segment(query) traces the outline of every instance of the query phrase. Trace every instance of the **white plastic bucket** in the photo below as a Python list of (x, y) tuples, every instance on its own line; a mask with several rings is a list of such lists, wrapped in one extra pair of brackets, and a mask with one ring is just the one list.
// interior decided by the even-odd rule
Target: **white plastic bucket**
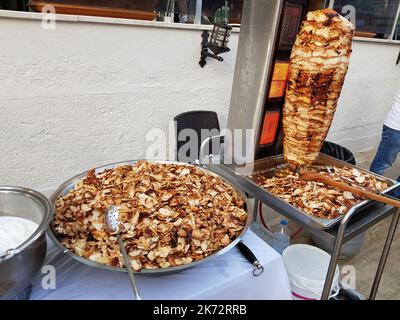
[[(283, 259), (288, 275), (291, 286), (293, 298), (296, 300), (317, 300), (321, 299), (326, 276), (331, 256), (326, 252), (314, 246), (299, 244), (289, 246), (285, 249), (282, 255)], [(332, 288), (330, 297), (334, 297), (338, 294), (340, 289), (339, 284), (339, 267), (336, 266)]]

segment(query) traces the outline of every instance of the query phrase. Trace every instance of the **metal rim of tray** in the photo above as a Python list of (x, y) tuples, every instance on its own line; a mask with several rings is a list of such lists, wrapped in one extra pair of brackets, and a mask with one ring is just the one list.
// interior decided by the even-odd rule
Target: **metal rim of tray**
[[(135, 273), (152, 275), (159, 274), (167, 274), (176, 272), (193, 267), (222, 255), (232, 249), (243, 237), (249, 228), (252, 221), (252, 215), (250, 212), (250, 208), (248, 199), (242, 190), (241, 190), (233, 183), (223, 176), (203, 167), (176, 161), (144, 160), (151, 163), (168, 164), (185, 165), (183, 166), (195, 167), (210, 175), (220, 178), (234, 189), (241, 197), (244, 202), (247, 215), (246, 223), (240, 234), (227, 246), (200, 260), (187, 264), (175, 267), (151, 269), (142, 269), (139, 271), (135, 271)], [(75, 254), (64, 246), (61, 243), (53, 231), (53, 216), (47, 232), (48, 236), (58, 249), (70, 257), (80, 262), (89, 266), (112, 271), (127, 272), (127, 268), (113, 267), (108, 265), (95, 262), (79, 256)], [(55, 206), (56, 201), (59, 196), (64, 195), (86, 176), (89, 170), (77, 175), (61, 184), (57, 189), (50, 197), (50, 202)], [(141, 160), (129, 160), (109, 164), (94, 168), (97, 174), (107, 169), (111, 169), (121, 165), (131, 165)], [(56, 213), (54, 210), (54, 216)]]

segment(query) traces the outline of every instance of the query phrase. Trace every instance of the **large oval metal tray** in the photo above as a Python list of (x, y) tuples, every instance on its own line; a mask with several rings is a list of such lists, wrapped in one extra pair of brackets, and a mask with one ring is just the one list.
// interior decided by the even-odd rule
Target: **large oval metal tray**
[[(232, 249), (241, 239), (248, 229), (252, 221), (252, 215), (249, 210), (249, 203), (247, 198), (243, 192), (235, 185), (224, 177), (202, 167), (197, 166), (197, 168), (208, 174), (221, 178), (223, 180), (233, 188), (242, 198), (245, 204), (245, 209), (247, 213), (247, 218), (246, 223), (242, 231), (236, 239), (232, 241), (229, 245), (203, 259), (187, 264), (175, 267), (152, 269), (142, 269), (135, 273), (152, 275), (174, 273), (203, 263), (222, 255)], [(127, 272), (126, 268), (113, 267), (108, 265), (98, 263), (76, 255), (61, 244), (54, 231), (54, 225), (52, 221), (48, 230), (48, 235), (58, 249), (72, 258), (84, 264), (94, 267), (114, 271)], [(70, 179), (65, 182), (51, 195), (50, 200), (54, 206), (58, 197), (67, 194), (75, 185), (75, 184), (87, 176), (88, 170)], [(95, 168), (95, 172), (99, 173), (107, 169), (111, 169), (120, 165), (133, 164), (140, 160), (129, 160), (110, 164)], [(195, 166), (190, 164), (171, 161), (163, 161), (145, 160), (152, 163), (169, 164), (175, 164), (189, 166)]]

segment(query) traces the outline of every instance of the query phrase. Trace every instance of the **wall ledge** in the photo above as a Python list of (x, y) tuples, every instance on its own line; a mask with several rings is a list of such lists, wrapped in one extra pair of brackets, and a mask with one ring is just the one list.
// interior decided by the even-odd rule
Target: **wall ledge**
[[(212, 30), (213, 26), (211, 25), (186, 24), (178, 23), (168, 23), (156, 21), (137, 20), (131, 19), (113, 18), (90, 16), (76, 15), (56, 14), (56, 21), (69, 22), (97, 23), (102, 24), (107, 24), (148, 27), (167, 28), (173, 29), (194, 30)], [(0, 18), (20, 19), (37, 20), (41, 20), (45, 17), (45, 13), (15, 11), (9, 10), (0, 10)], [(400, 40), (395, 40), (379, 39), (373, 38), (355, 37), (354, 40), (362, 42), (369, 42), (387, 44), (395, 44), (400, 45)], [(232, 32), (240, 33), (240, 27), (234, 27)]]
[[(72, 15), (60, 14), (56, 14), (56, 22), (77, 22), (121, 25), (134, 26), (147, 27), (168, 28), (172, 29), (195, 30), (212, 30), (213, 26), (211, 25), (188, 24), (178, 23), (168, 23), (157, 21), (136, 20), (132, 19), (112, 18), (92, 16)], [(41, 20), (47, 15), (43, 13), (31, 12), (27, 12), (7, 10), (0, 10), (0, 18), (19, 19), (37, 20)], [(240, 28), (235, 27), (237, 28), (233, 28), (232, 32), (239, 32)]]
[(382, 39), (374, 38), (358, 37), (354, 37), (354, 41), (365, 42), (379, 43), (384, 44), (389, 44), (400, 45), (400, 40), (394, 40)]

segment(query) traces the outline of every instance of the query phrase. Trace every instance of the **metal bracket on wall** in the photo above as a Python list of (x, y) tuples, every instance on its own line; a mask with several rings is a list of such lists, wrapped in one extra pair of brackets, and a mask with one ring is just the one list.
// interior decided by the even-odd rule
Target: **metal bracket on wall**
[(206, 62), (206, 58), (209, 57), (213, 58), (221, 62), (223, 61), (223, 58), (215, 54), (209, 52), (208, 48), (208, 44), (209, 32), (205, 30), (204, 30), (201, 35), (202, 39), (201, 46), (201, 57), (199, 63), (202, 68), (205, 66)]

